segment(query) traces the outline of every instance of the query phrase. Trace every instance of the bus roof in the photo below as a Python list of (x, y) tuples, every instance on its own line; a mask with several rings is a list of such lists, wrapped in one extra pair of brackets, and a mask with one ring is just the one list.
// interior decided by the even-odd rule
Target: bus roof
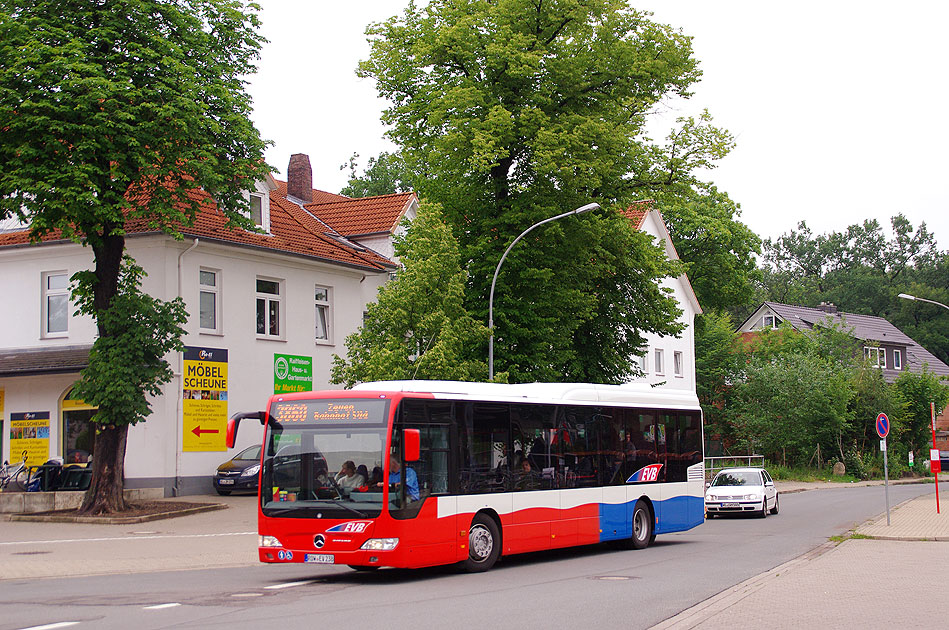
[(647, 384), (635, 383), (620, 385), (581, 383), (541, 383), (507, 384), (472, 382), (421, 380), (404, 380), (400, 381), (379, 381), (363, 383), (355, 386), (353, 390), (390, 391), (431, 394), (436, 398), (469, 399), (501, 401), (542, 402), (552, 403), (568, 401), (590, 403), (688, 409), (700, 409), (699, 402), (694, 392), (668, 388), (652, 387)]

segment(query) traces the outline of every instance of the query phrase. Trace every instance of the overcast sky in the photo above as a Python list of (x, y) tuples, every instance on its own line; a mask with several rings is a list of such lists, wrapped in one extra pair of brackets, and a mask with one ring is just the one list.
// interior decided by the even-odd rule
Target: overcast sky
[[(792, 4), (746, 0), (650, 0), (630, 4), (654, 12), (654, 20), (675, 26), (694, 37), (694, 49), (705, 75), (688, 103), (670, 103), (669, 116), (698, 114), (704, 107), (736, 137), (737, 147), (708, 177), (742, 206), (742, 220), (763, 237), (778, 237), (804, 219), (815, 233), (841, 229), (872, 217), (888, 228), (890, 216), (903, 211), (915, 226), (924, 220), (945, 250), (949, 241), (949, 187), (946, 183), (949, 126), (947, 120), (949, 40), (943, 31), (949, 22), (949, 3), (913, 0), (899, 3), (800, 0)], [(379, 116), (386, 103), (377, 98), (372, 82), (355, 77), (355, 66), (369, 54), (364, 31), (367, 24), (403, 12), (403, 0), (366, 0), (341, 4), (309, 0), (262, 0), (262, 30), (268, 40), (250, 89), (255, 103), (254, 119), (263, 136), (275, 143), (266, 158), (284, 174), (291, 153), (309, 153), (315, 187), (337, 193), (349, 177), (340, 167), (355, 151), (363, 167), (368, 158), (393, 147), (384, 140)]]

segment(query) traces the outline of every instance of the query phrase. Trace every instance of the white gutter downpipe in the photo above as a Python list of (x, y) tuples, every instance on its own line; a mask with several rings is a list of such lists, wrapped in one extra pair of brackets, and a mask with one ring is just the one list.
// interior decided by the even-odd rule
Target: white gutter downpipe
[[(183, 446), (182, 441), (181, 430), (183, 421), (182, 416), (182, 393), (183, 385), (180, 380), (183, 372), (183, 353), (179, 351), (177, 355), (177, 363), (175, 376), (177, 380), (175, 425), (175, 478), (172, 491), (174, 498), (180, 495), (179, 483), (180, 479), (180, 458)], [(192, 245), (178, 255), (177, 264), (177, 297), (182, 298), (182, 260), (184, 256), (194, 250), (199, 244), (199, 238), (194, 238)]]

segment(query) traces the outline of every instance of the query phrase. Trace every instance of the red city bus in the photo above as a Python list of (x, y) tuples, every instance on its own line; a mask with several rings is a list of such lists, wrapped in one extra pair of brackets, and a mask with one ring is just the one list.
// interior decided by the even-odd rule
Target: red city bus
[[(265, 425), (259, 489), (259, 557), (262, 562), (345, 564), (362, 571), (384, 566), (412, 568), (460, 562), (469, 571), (486, 571), (503, 555), (616, 540), (633, 549), (646, 548), (657, 534), (687, 530), (704, 522), (704, 472), (701, 410), (694, 393), (633, 385), (539, 384), (514, 385), (426, 381), (364, 383), (354, 389), (274, 395), (266, 412), (236, 415), (228, 426), (228, 445), (233, 446), (239, 419), (256, 417)], [(346, 461), (358, 470), (357, 477), (335, 478)]]

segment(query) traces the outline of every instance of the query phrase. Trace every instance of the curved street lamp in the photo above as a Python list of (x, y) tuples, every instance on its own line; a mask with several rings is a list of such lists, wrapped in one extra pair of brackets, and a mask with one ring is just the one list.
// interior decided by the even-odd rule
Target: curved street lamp
[(935, 301), (903, 293), (898, 294), (899, 299), (900, 298), (913, 301), (919, 301), (937, 305), (949, 310), (949, 306), (945, 304)]
[(494, 334), (493, 311), (494, 292), (497, 278), (501, 267), (508, 254), (517, 242), (532, 230), (544, 224), (569, 216), (584, 213), (600, 207), (598, 203), (594, 202), (580, 207), (574, 210), (554, 216), (536, 223), (525, 230), (510, 244), (503, 254), (497, 266), (492, 280), (489, 297), (489, 329), (490, 333), (489, 340), (489, 381), (493, 381), (494, 373), (494, 346), (493, 342)]

